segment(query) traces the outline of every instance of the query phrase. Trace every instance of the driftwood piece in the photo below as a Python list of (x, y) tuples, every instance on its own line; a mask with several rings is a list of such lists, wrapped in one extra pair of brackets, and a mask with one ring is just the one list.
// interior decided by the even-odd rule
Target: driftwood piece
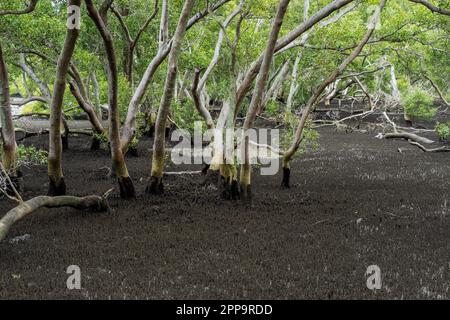
[(427, 152), (450, 152), (450, 148), (445, 146), (440, 147), (436, 148), (433, 148), (429, 149), (420, 144), (420, 143), (409, 140), (409, 143), (415, 146), (416, 146), (422, 150), (422, 151)]
[(408, 140), (411, 140), (415, 142), (420, 143), (430, 144), (434, 142), (434, 141), (431, 140), (417, 135), (412, 133), (400, 132), (396, 132), (398, 133), (388, 133), (383, 135), (383, 138), (388, 139), (393, 139), (400, 138)]
[(0, 221), (0, 242), (5, 238), (12, 225), (38, 209), (44, 207), (48, 208), (71, 207), (79, 210), (90, 209), (99, 212), (104, 212), (109, 210), (109, 206), (107, 201), (107, 197), (112, 190), (111, 190), (102, 196), (97, 196), (93, 195), (84, 197), (68, 196), (58, 196), (54, 197), (44, 196), (39, 196), (24, 202), (22, 202), (17, 206), (9, 211), (7, 213)]

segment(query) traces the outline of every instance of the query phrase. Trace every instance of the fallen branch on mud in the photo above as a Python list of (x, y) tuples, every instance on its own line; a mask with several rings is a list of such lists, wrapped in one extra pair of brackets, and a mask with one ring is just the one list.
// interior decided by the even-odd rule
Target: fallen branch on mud
[(110, 189), (102, 196), (97, 196), (93, 195), (84, 197), (68, 196), (58, 196), (54, 197), (44, 196), (39, 196), (21, 203), (16, 207), (10, 210), (0, 221), (0, 242), (5, 238), (12, 225), (38, 209), (44, 207), (48, 208), (71, 207), (79, 210), (90, 209), (97, 212), (104, 212), (109, 210), (109, 205), (107, 199), (113, 190), (114, 189)]
[[(380, 134), (376, 137), (383, 139), (389, 139), (402, 138), (407, 140), (411, 144), (419, 148), (425, 152), (449, 152), (450, 148), (445, 146), (434, 148), (428, 149), (420, 143), (430, 144), (435, 142), (434, 141), (417, 135), (413, 133), (403, 132), (398, 131), (398, 127), (388, 116), (386, 112), (383, 112), (384, 117), (386, 118), (388, 122), (394, 129), (394, 133)], [(432, 129), (428, 131), (433, 131)], [(401, 152), (400, 150), (399, 148), (399, 152)]]
[(196, 174), (200, 174), (203, 172), (201, 171), (180, 171), (176, 172), (164, 172), (165, 177), (166, 176), (175, 175), (181, 175)]
[(412, 133), (400, 132), (396, 132), (398, 133), (389, 133), (382, 135), (382, 138), (387, 139), (394, 139), (401, 138), (410, 141), (410, 140), (419, 143), (431, 144), (431, 143), (435, 142), (431, 140), (417, 135)]
[(416, 146), (422, 150), (422, 151), (427, 152), (450, 152), (450, 148), (445, 146), (440, 147), (436, 148), (429, 149), (420, 144), (420, 143), (412, 141), (409, 141), (409, 143)]

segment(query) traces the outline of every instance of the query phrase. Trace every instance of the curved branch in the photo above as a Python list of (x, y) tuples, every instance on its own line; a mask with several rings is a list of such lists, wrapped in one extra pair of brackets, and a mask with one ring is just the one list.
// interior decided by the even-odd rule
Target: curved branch
[(408, 0), (411, 2), (423, 5), (424, 6), (434, 13), (437, 13), (445, 15), (450, 16), (450, 11), (445, 9), (440, 8), (436, 6), (435, 6), (429, 2), (424, 0)]
[(191, 91), (193, 98), (195, 107), (199, 113), (204, 119), (208, 128), (209, 129), (213, 129), (214, 125), (214, 123), (211, 115), (202, 102), (200, 98), (200, 93), (201, 91), (199, 87), (199, 81), (201, 70), (201, 69), (196, 68), (195, 71), (194, 81), (193, 82)]
[(114, 14), (117, 18), (127, 38), (128, 43), (132, 43), (133, 42), (133, 38), (132, 38), (128, 27), (124, 21), (122, 16), (115, 6), (112, 6), (111, 9)]
[[(129, 104), (126, 119), (124, 123), (121, 138), (121, 144), (122, 152), (126, 152), (135, 134), (136, 120), (136, 116), (141, 102), (146, 93), (148, 87), (153, 76), (159, 67), (169, 54), (173, 43), (173, 38), (165, 43), (161, 43), (156, 54), (150, 62), (139, 83), (139, 84), (132, 97)], [(214, 12), (231, 0), (220, 0), (210, 8), (207, 8), (190, 18), (186, 27), (186, 31), (202, 19), (211, 12)], [(161, 20), (164, 20), (163, 16)]]
[(225, 4), (231, 1), (229, 0), (221, 0), (214, 4), (210, 7), (205, 8), (203, 11), (199, 12), (189, 19), (186, 27), (186, 31), (188, 30), (200, 20), (204, 18), (206, 16), (211, 12), (213, 12), (217, 10)]
[(71, 207), (79, 210), (90, 209), (99, 212), (104, 212), (109, 210), (109, 207), (106, 196), (101, 197), (99, 196), (88, 196), (84, 197), (66, 196), (48, 197), (50, 196), (39, 196), (23, 202), (16, 207), (10, 210), (0, 221), (0, 242), (5, 238), (12, 225), (38, 209), (44, 207), (48, 208)]
[(22, 10), (1, 10), (0, 12), (0, 16), (5, 15), (19, 15), (26, 14), (30, 13), (35, 10), (38, 0), (31, 0), (27, 7), (28, 8), (26, 8)]
[(49, 102), (46, 98), (38, 96), (31, 96), (26, 98), (17, 100), (13, 98), (11, 99), (11, 103), (12, 105), (16, 105), (20, 107), (29, 103), (37, 101), (44, 103), (48, 103)]
[(384, 135), (383, 134), (383, 138), (388, 139), (404, 139), (414, 141), (420, 143), (430, 144), (434, 142), (434, 141), (431, 140), (423, 137), (421, 137), (415, 134), (411, 133), (401, 132), (397, 132), (399, 133), (388, 133)]
[(443, 93), (437, 85), (431, 78), (426, 75), (423, 76), (431, 83), (431, 84), (438, 94), (441, 99), (448, 108), (450, 108), (450, 104), (446, 99)]
[(95, 112), (94, 107), (88, 102), (84, 99), (77, 85), (74, 81), (70, 81), (69, 84), (70, 90), (72, 94), (75, 98), (80, 106), (85, 112), (88, 116), (94, 130), (98, 133), (104, 133), (105, 131), (102, 124), (97, 115)]
[(445, 146), (440, 147), (436, 148), (429, 149), (420, 144), (420, 143), (412, 141), (409, 140), (409, 143), (416, 146), (422, 150), (422, 151), (427, 152), (450, 152), (450, 148)]

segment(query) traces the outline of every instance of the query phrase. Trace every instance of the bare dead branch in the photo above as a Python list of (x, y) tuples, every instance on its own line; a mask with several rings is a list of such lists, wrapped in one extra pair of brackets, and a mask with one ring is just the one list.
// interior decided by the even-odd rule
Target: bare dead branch
[(5, 216), (0, 221), (0, 242), (5, 238), (13, 224), (42, 207), (50, 208), (71, 207), (80, 210), (90, 209), (99, 212), (104, 212), (109, 210), (109, 206), (106, 197), (94, 196), (79, 197), (71, 196), (59, 196), (55, 197), (43, 196), (39, 196), (23, 202), (16, 207), (7, 212)]
[(420, 143), (431, 144), (435, 142), (431, 140), (417, 135), (412, 133), (400, 132), (396, 132), (398, 133), (388, 133), (383, 135), (383, 138), (388, 139), (404, 139), (409, 140)]
[(429, 149), (419, 143), (414, 141), (408, 140), (409, 143), (416, 146), (422, 150), (422, 151), (427, 152), (450, 152), (450, 148), (445, 146), (440, 147), (436, 148), (433, 148)]

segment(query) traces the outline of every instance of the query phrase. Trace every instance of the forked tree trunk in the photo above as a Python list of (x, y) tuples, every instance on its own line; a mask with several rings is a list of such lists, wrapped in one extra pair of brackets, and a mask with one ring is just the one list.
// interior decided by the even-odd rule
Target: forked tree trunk
[(194, 1), (192, 0), (186, 0), (183, 7), (177, 26), (173, 40), (172, 47), (169, 56), (168, 67), (163, 95), (158, 112), (155, 128), (155, 136), (153, 150), (152, 161), (151, 178), (145, 192), (151, 194), (160, 194), (164, 191), (162, 179), (163, 179), (164, 164), (165, 144), (166, 123), (168, 114), (169, 114), (171, 102), (174, 95), (174, 91), (177, 74), (177, 64), (181, 49), (181, 43), (184, 37), (189, 15), (193, 7)]
[(261, 66), (256, 83), (250, 104), (243, 127), (243, 133), (241, 141), (243, 149), (243, 156), (241, 160), (242, 162), (240, 170), (240, 187), (241, 199), (246, 200), (251, 200), (251, 165), (249, 161), (249, 137), (247, 136), (247, 132), (252, 126), (260, 105), (267, 82), (270, 68), (275, 50), (276, 45), (280, 29), (290, 0), (281, 0), (278, 7), (277, 12), (268, 41)]
[[(51, 105), (50, 121), (49, 142), (48, 168), (49, 184), (48, 194), (51, 196), (63, 195), (67, 192), (63, 174), (62, 165), (62, 146), (61, 133), (62, 111), (62, 107), (66, 83), (66, 78), (75, 46), (79, 33), (79, 28), (68, 28), (67, 31), (64, 46), (59, 58), (56, 70), (56, 76)], [(70, 0), (68, 4), (71, 6), (80, 6), (82, 0)], [(68, 12), (68, 17), (72, 16), (73, 12)]]
[[(234, 158), (224, 153), (223, 145), (224, 131), (225, 127), (229, 129), (234, 129), (234, 117), (237, 75), (236, 72), (236, 51), (240, 36), (241, 27), (244, 17), (242, 14), (236, 25), (235, 32), (235, 37), (232, 44), (226, 34), (226, 30), (233, 19), (236, 16), (242, 11), (243, 1), (240, 1), (239, 5), (225, 20), (221, 27), (216, 44), (213, 56), (204, 74), (200, 80), (200, 70), (196, 69), (193, 83), (191, 91), (196, 109), (206, 122), (207, 128), (215, 131), (219, 135), (214, 137), (210, 145), (213, 149), (213, 157), (211, 161), (202, 171), (205, 175), (204, 185), (213, 183), (217, 183), (221, 194), (225, 198), (234, 200), (239, 198), (239, 190), (237, 180), (237, 171), (234, 162)], [(230, 48), (231, 61), (229, 70), (231, 76), (229, 97), (224, 103), (217, 120), (217, 124), (215, 124), (209, 111), (206, 106), (210, 99), (202, 99), (201, 95), (207, 80), (219, 60), (221, 50), (225, 37)], [(228, 141), (227, 147), (234, 146), (234, 139), (232, 142)]]
[[(137, 87), (129, 104), (126, 119), (123, 127), (121, 139), (122, 145), (122, 153), (126, 153), (136, 133), (136, 118), (139, 107), (144, 97), (148, 87), (154, 75), (158, 68), (167, 57), (169, 55), (173, 41), (168, 36), (168, 19), (167, 0), (162, 0), (162, 10), (160, 30), (160, 44), (157, 52), (148, 66)], [(216, 3), (208, 6), (208, 8), (192, 16), (189, 20), (186, 26), (186, 31), (210, 13), (213, 13), (231, 0), (220, 0)]]
[(10, 99), (10, 95), (8, 73), (3, 54), (2, 48), (0, 42), (0, 114), (1, 124), (2, 152), (2, 156), (1, 160), (8, 174), (16, 187), (20, 188), (18, 178), (18, 170), (16, 162), (17, 158), (17, 147), (15, 137), (15, 131), (12, 118)]
[(146, 30), (150, 23), (156, 15), (158, 10), (158, 0), (156, 0), (154, 10), (153, 12), (145, 22), (143, 26), (139, 30), (135, 38), (132, 38), (128, 27), (125, 22), (121, 13), (117, 8), (113, 7), (112, 6), (112, 10), (118, 19), (120, 24), (121, 25), (125, 35), (125, 40), (127, 43), (127, 47), (124, 48), (124, 70), (126, 78), (129, 83), (131, 88), (134, 88), (133, 75), (135, 50), (138, 42), (142, 34)]
[(135, 198), (135, 191), (132, 179), (130, 178), (121, 147), (120, 136), (120, 124), (118, 102), (118, 83), (117, 64), (114, 49), (112, 37), (103, 20), (91, 0), (85, 0), (86, 4), (90, 18), (91, 18), (99, 31), (103, 40), (107, 58), (108, 86), (109, 114), (109, 138), (111, 150), (112, 166), (114, 172), (118, 180), (121, 199), (128, 199)]
[(91, 150), (99, 150), (101, 142), (97, 135), (102, 135), (107, 133), (102, 124), (101, 119), (98, 114), (99, 114), (96, 109), (97, 107), (92, 106), (82, 95), (81, 91), (75, 81), (70, 81), (70, 89), (73, 95), (77, 101), (79, 105), (88, 116), (92, 126), (92, 128), (95, 134), (93, 135), (91, 145)]
[(371, 37), (375, 30), (377, 22), (385, 5), (387, 0), (381, 0), (379, 7), (372, 19), (368, 30), (358, 45), (354, 50), (341, 64), (320, 86), (316, 88), (313, 94), (308, 101), (304, 109), (292, 143), (288, 150), (283, 154), (283, 174), (282, 187), (289, 188), (290, 186), (290, 163), (294, 155), (298, 149), (302, 141), (302, 135), (307, 119), (312, 108), (327, 87), (329, 85), (334, 82), (337, 78), (359, 55)]

